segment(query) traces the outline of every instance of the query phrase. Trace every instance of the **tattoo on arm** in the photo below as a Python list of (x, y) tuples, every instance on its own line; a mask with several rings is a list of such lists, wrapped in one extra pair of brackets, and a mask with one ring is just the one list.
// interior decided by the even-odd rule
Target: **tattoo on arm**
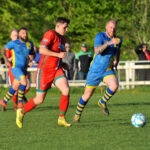
[(96, 55), (99, 54), (100, 54), (110, 45), (107, 43), (104, 44), (96, 47), (94, 49)]
[(7, 57), (6, 56), (5, 52), (5, 48), (3, 48), (2, 47), (1, 52), (3, 59), (4, 57), (5, 63), (9, 62)]

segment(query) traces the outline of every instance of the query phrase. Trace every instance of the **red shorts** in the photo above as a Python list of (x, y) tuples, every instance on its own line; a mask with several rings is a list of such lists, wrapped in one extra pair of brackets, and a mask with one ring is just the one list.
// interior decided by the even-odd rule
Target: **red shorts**
[(60, 68), (57, 70), (53, 70), (49, 71), (49, 69), (39, 69), (38, 67), (36, 77), (36, 91), (39, 92), (45, 92), (50, 88), (51, 88), (53, 82), (55, 85), (55, 81), (60, 78), (62, 77), (66, 77), (65, 76), (64, 72), (62, 68)]

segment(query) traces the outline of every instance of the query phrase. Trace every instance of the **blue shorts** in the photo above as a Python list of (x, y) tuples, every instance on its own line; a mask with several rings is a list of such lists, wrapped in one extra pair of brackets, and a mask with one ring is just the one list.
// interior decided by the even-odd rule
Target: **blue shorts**
[(87, 76), (86, 85), (87, 88), (96, 88), (100, 83), (101, 82), (105, 80), (105, 78), (109, 77), (110, 76), (115, 76), (115, 74), (114, 70), (110, 70), (105, 72), (104, 73), (96, 72), (89, 71)]
[(17, 68), (11, 68), (12, 73), (14, 76), (16, 80), (21, 81), (22, 78), (26, 76), (27, 72), (25, 68), (15, 67)]

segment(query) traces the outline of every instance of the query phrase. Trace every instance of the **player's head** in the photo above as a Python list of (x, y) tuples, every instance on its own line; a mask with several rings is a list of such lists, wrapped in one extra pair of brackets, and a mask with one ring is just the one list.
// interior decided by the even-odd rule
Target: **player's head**
[(13, 42), (14, 41), (18, 39), (18, 30), (14, 28), (14, 30), (13, 28), (10, 32), (10, 38)]
[(87, 46), (84, 42), (81, 46), (81, 50), (84, 52), (88, 51), (87, 50)]
[(55, 31), (61, 35), (64, 36), (68, 29), (68, 26), (70, 22), (70, 20), (66, 18), (62, 17), (58, 17), (56, 20)]
[(142, 50), (144, 53), (147, 49), (147, 47), (146, 43), (143, 43), (142, 46)]
[(70, 50), (70, 44), (69, 43), (65, 43), (65, 48), (68, 53)]
[(109, 20), (106, 24), (106, 34), (109, 35), (107, 36), (111, 38), (114, 37), (117, 25), (117, 20), (114, 20), (113, 19)]
[(27, 29), (23, 27), (19, 29), (19, 39), (24, 42), (26, 42), (28, 40), (28, 36)]

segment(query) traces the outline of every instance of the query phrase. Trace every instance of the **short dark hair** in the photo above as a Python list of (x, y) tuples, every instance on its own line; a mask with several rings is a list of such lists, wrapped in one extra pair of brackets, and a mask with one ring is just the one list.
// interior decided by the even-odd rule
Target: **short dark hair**
[(70, 20), (64, 17), (57, 17), (56, 19), (56, 23), (60, 23), (64, 24), (65, 23), (69, 24), (70, 22)]
[(27, 28), (23, 27), (21, 27), (18, 32), (20, 32), (22, 30), (28, 31)]

